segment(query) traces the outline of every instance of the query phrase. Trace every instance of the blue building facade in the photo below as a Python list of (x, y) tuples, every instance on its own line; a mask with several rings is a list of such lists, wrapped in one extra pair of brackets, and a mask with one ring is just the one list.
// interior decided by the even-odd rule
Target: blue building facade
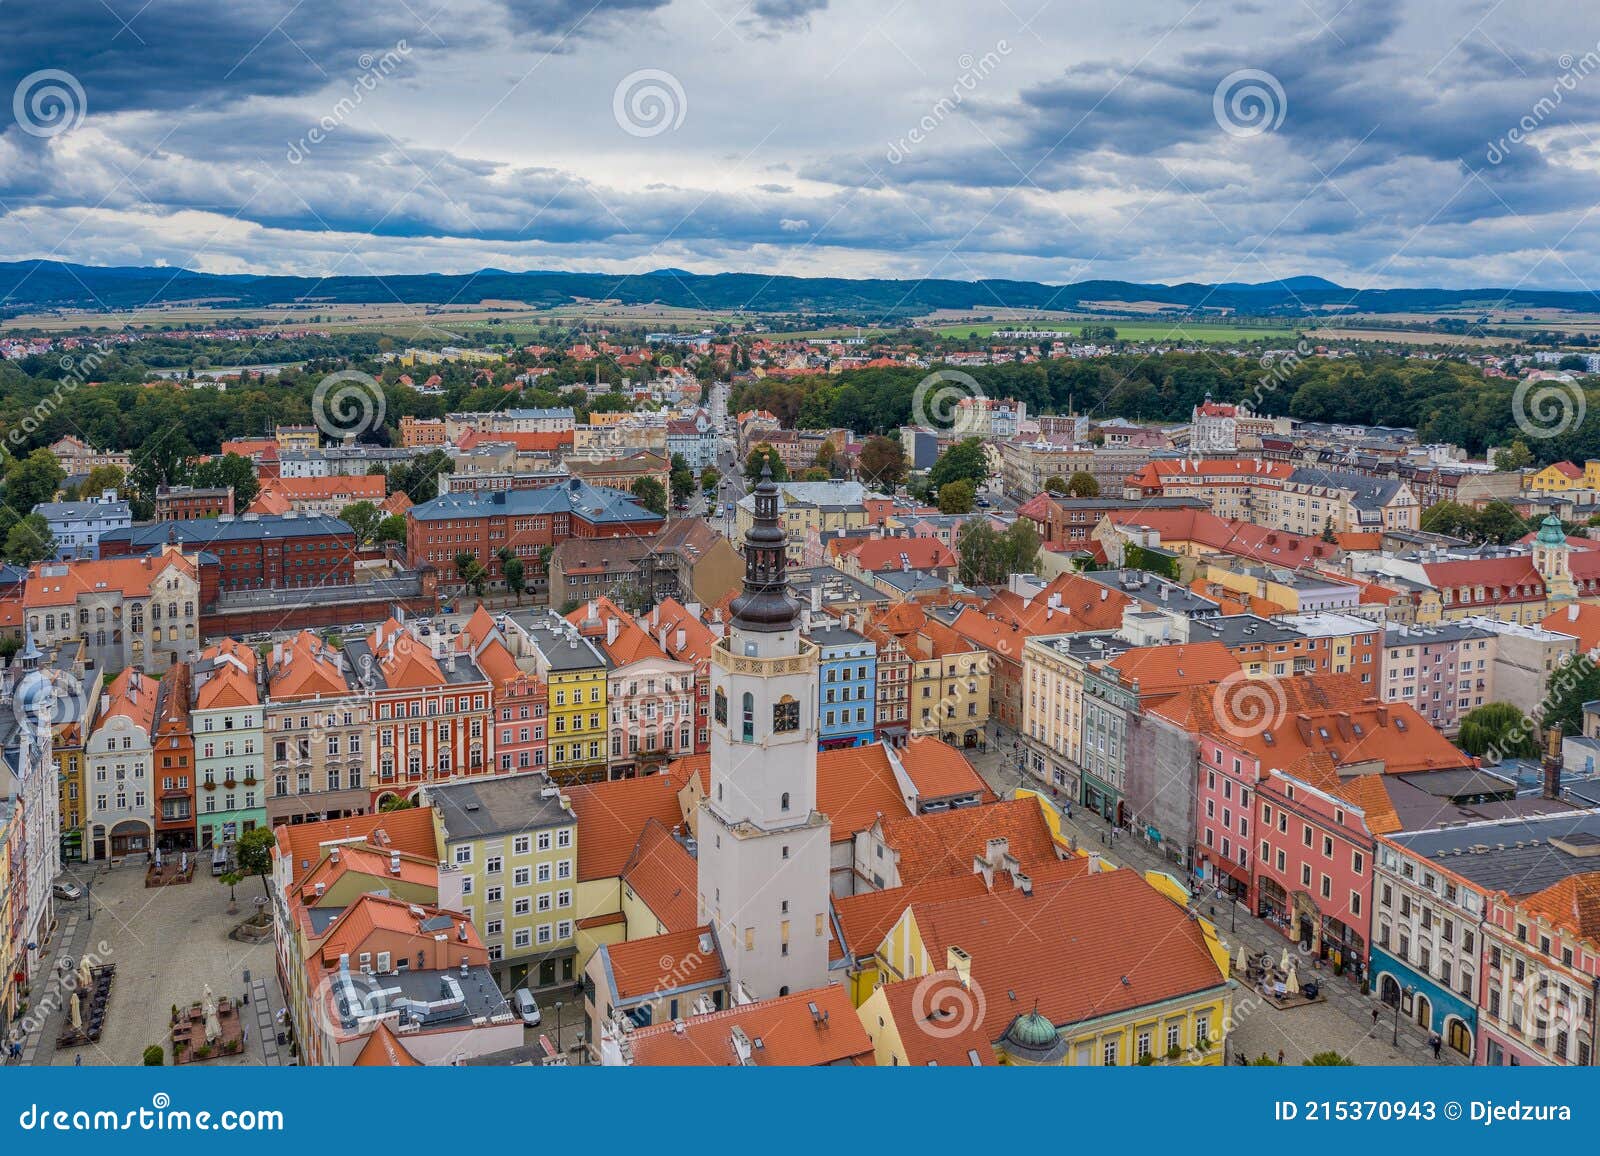
[(875, 741), (877, 686), (877, 645), (856, 631), (841, 627), (827, 627), (811, 631), (809, 637), (819, 648), (819, 749), (834, 749), (866, 745)]
[(1428, 975), (1419, 972), (1374, 944), (1368, 972), (1374, 996), (1390, 1007), (1385, 1014), (1392, 1016), (1395, 1004), (1399, 1001), (1401, 1017), (1440, 1035), (1445, 1044), (1471, 1057), (1478, 1031), (1475, 1005)]

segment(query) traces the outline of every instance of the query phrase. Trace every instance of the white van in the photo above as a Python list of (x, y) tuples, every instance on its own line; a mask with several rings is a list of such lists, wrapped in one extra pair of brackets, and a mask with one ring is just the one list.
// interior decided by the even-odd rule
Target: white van
[(511, 1003), (514, 1010), (525, 1026), (534, 1027), (539, 1025), (541, 1021), (541, 1015), (538, 1005), (527, 988), (519, 988), (512, 994)]

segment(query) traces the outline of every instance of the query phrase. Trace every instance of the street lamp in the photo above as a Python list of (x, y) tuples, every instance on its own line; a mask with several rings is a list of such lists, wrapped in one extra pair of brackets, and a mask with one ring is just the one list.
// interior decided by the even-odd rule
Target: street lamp
[(1414, 993), (1415, 989), (1409, 986), (1403, 986), (1398, 993), (1394, 1008), (1393, 1038), (1392, 1043), (1394, 1047), (1398, 1048), (1398, 1026), (1400, 1015), (1401, 1005), (1405, 999)]
[(561, 1051), (561, 1031), (562, 1027), (561, 1016), (563, 1005), (562, 1001), (557, 1000), (554, 1005), (554, 1009), (556, 1021), (558, 1055)]

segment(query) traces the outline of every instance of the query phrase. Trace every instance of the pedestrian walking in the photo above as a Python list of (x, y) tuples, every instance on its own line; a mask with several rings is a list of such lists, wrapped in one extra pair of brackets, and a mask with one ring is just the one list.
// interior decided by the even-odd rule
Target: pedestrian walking
[(1279, 1066), (1283, 1066), (1285, 1062), (1285, 1052), (1281, 1047), (1277, 1054), (1277, 1062)]
[(1380, 1014), (1380, 1008), (1374, 1007), (1371, 1011), (1371, 1015), (1374, 1028), (1377, 1026)]
[(79, 1053), (75, 1055), (74, 1066), (81, 1067), (83, 1063), (82, 1054)]
[(1440, 1059), (1442, 1047), (1442, 1037), (1436, 1032), (1430, 1035), (1428, 1043), (1432, 1050), (1436, 1061)]

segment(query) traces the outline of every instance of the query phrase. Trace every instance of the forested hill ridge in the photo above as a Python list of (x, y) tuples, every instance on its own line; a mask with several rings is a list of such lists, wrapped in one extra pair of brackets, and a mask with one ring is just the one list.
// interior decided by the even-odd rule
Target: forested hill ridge
[(972, 281), (774, 277), (761, 273), (688, 274), (679, 270), (657, 270), (638, 275), (484, 270), (468, 274), (331, 277), (221, 275), (162, 268), (81, 266), (48, 261), (0, 262), (0, 309), (9, 314), (47, 308), (110, 310), (196, 300), (219, 306), (255, 307), (301, 303), (474, 304), (483, 301), (521, 301), (533, 306), (561, 306), (581, 299), (711, 310), (857, 315), (864, 320), (902, 318), (941, 309), (1068, 309), (1152, 301), (1178, 309), (1229, 310), (1250, 315), (1321, 316), (1339, 312), (1389, 313), (1460, 308), (1550, 308), (1589, 311), (1600, 309), (1600, 293), (1491, 288), (1458, 290), (1430, 288), (1350, 289), (1314, 276), (1257, 284), (1142, 284), (1106, 279), (1059, 285), (1013, 280)]
[[(1538, 462), (1600, 458), (1600, 425), (1587, 421), (1556, 437), (1529, 440), (1515, 422), (1515, 380), (1485, 376), (1480, 369), (1462, 360), (1405, 358), (1386, 355), (1304, 359), (1275, 368), (1250, 358), (1173, 351), (1159, 356), (1123, 354), (1089, 360), (1054, 359), (1033, 364), (962, 367), (988, 396), (1021, 400), (1037, 413), (1077, 413), (1100, 419), (1184, 422), (1209, 393), (1215, 400), (1244, 403), (1263, 415), (1285, 415), (1301, 420), (1416, 428), (1420, 441), (1452, 443), (1480, 455), (1486, 448), (1524, 437)], [(913, 392), (926, 369), (875, 368), (846, 372), (833, 377), (771, 378), (738, 384), (731, 403), (736, 410), (768, 409), (786, 426), (887, 431), (910, 422)], [(1600, 412), (1600, 378), (1590, 378), (1596, 387), (1586, 399), (1587, 412)]]

